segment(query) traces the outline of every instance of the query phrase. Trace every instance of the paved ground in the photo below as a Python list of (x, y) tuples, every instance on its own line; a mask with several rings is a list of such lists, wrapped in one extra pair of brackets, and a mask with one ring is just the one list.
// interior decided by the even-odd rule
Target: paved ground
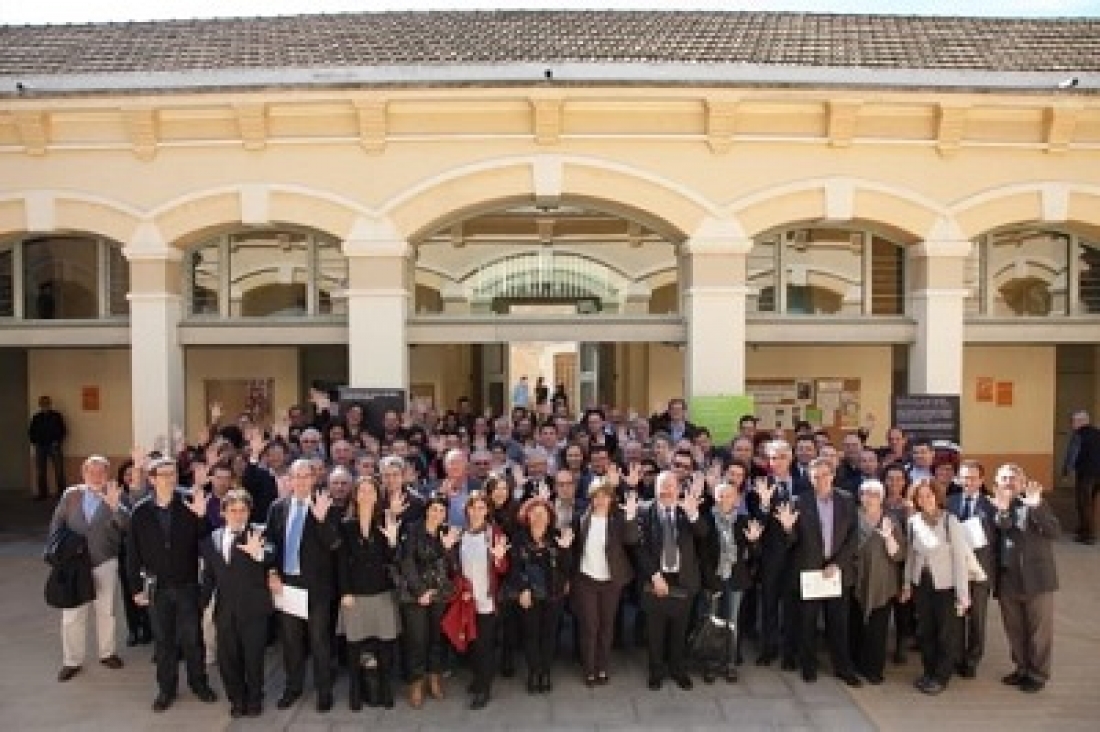
[[(260, 720), (246, 724), (229, 719), (227, 704), (204, 705), (185, 693), (167, 714), (155, 715), (149, 709), (154, 690), (149, 647), (120, 650), (127, 667), (113, 672), (94, 664), (64, 686), (54, 681), (59, 661), (58, 612), (45, 606), (41, 597), (46, 568), (40, 557), (45, 509), (28, 507), (24, 500), (0, 499), (0, 696), (0, 730), (137, 729), (219, 730), (229, 729), (346, 730), (366, 728), (440, 730), (626, 730), (630, 729), (721, 730), (743, 729), (894, 730), (1012, 729), (1017, 730), (1096, 730), (1100, 719), (1100, 636), (1100, 584), (1096, 579), (1100, 550), (1066, 542), (1057, 548), (1064, 588), (1056, 602), (1056, 648), (1054, 680), (1040, 696), (1029, 696), (999, 684), (999, 677), (1010, 669), (998, 612), (991, 606), (988, 653), (975, 681), (956, 680), (942, 697), (926, 698), (911, 687), (918, 670), (915, 653), (908, 667), (890, 667), (886, 685), (851, 692), (824, 675), (816, 685), (806, 685), (794, 674), (745, 666), (740, 684), (706, 686), (697, 681), (695, 689), (685, 693), (669, 685), (658, 693), (645, 690), (642, 652), (629, 652), (616, 659), (617, 672), (610, 686), (589, 691), (564, 664), (559, 667), (556, 689), (550, 696), (527, 696), (519, 679), (498, 681), (488, 710), (467, 712), (461, 692), (414, 712), (399, 700), (396, 710), (353, 713), (346, 709), (346, 681), (338, 680), (336, 707), (331, 714), (317, 715), (310, 695), (294, 709), (279, 713), (273, 705), (281, 690), (282, 673), (275, 653), (268, 657), (267, 709)], [(459, 692), (466, 683), (462, 677), (449, 681), (449, 691)], [(212, 684), (220, 691), (220, 683), (212, 669)]]

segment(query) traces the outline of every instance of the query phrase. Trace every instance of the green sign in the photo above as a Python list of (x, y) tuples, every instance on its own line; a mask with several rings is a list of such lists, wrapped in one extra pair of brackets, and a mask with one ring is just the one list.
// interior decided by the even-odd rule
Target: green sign
[(754, 399), (752, 395), (721, 395), (719, 396), (702, 396), (694, 397), (689, 400), (689, 418), (696, 426), (709, 428), (714, 445), (727, 445), (738, 432), (738, 421), (743, 415), (754, 415)]

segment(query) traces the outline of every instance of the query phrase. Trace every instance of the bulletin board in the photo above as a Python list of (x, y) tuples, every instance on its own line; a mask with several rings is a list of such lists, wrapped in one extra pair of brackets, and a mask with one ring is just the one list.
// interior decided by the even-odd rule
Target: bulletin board
[(806, 420), (815, 428), (843, 431), (859, 429), (861, 420), (861, 381), (857, 378), (830, 377), (826, 378), (783, 378), (747, 379), (746, 392), (753, 397), (760, 428), (792, 430), (797, 422)]

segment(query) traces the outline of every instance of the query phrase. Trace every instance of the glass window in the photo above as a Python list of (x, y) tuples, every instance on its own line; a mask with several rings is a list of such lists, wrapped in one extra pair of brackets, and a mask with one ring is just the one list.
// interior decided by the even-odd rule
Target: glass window
[(10, 249), (0, 250), (0, 317), (13, 317), (15, 313), (15, 280), (13, 272), (14, 264), (14, 250)]
[(108, 263), (108, 291), (107, 314), (113, 316), (125, 316), (129, 314), (129, 302), (127, 297), (130, 287), (129, 266), (120, 248), (115, 246), (105, 245), (106, 254)]
[(221, 248), (220, 243), (213, 243), (190, 252), (191, 292), (191, 314), (196, 315), (218, 315), (220, 311), (220, 302)]
[(98, 317), (98, 243), (95, 239), (83, 238), (52, 237), (23, 241), (24, 316), (29, 319), (85, 319)]
[(1078, 287), (1077, 314), (1100, 314), (1100, 243), (1080, 241), (1077, 246), (1078, 276)]
[(986, 297), (986, 313), (995, 317), (1066, 315), (1069, 311), (1069, 296), (1071, 289), (1067, 287), (1069, 238), (1064, 234), (1033, 229), (1015, 229), (986, 236), (984, 241)]
[(317, 313), (321, 315), (347, 315), (347, 300), (339, 295), (346, 289), (348, 276), (347, 259), (343, 254), (339, 243), (331, 240), (322, 240), (317, 243), (317, 275), (316, 282), (318, 301)]
[(844, 315), (901, 315), (904, 311), (904, 249), (896, 243), (860, 230), (819, 227), (787, 230), (759, 237), (748, 257), (747, 275), (750, 292), (748, 307), (749, 312), (767, 313)]

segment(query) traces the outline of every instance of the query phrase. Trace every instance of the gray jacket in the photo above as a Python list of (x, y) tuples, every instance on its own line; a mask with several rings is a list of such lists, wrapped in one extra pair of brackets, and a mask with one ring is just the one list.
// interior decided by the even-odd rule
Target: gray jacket
[(83, 505), (84, 491), (89, 489), (82, 485), (76, 485), (68, 488), (62, 495), (51, 520), (48, 535), (52, 536), (62, 523), (66, 524), (70, 530), (85, 537), (88, 544), (90, 558), (93, 567), (98, 566), (106, 561), (118, 557), (122, 541), (122, 535), (129, 525), (129, 512), (121, 503), (118, 510), (112, 512), (102, 499), (90, 522), (85, 518)]

